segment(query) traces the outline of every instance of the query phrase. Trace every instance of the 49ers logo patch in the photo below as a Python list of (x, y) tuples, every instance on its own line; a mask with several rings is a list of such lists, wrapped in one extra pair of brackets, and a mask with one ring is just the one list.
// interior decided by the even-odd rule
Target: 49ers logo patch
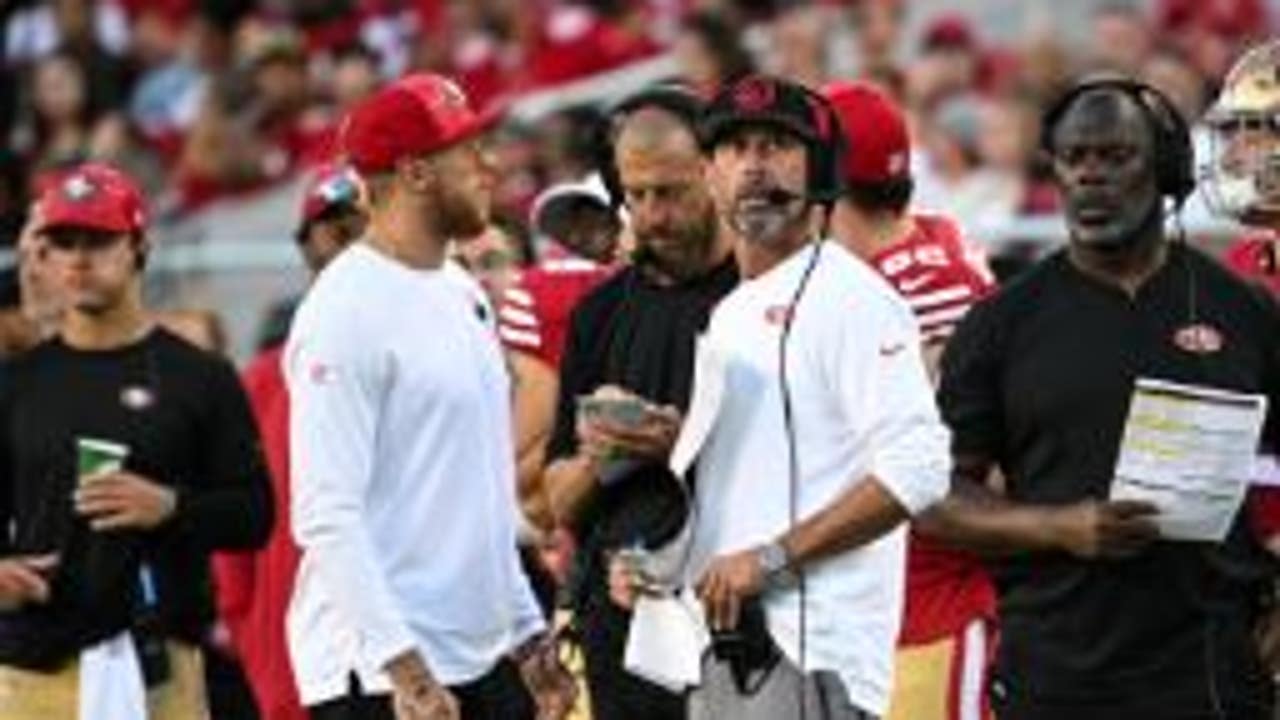
[(1173, 339), (1175, 345), (1187, 352), (1202, 355), (1213, 354), (1219, 352), (1225, 343), (1222, 333), (1212, 326), (1202, 323), (1197, 323), (1177, 329), (1175, 333)]
[(792, 305), (774, 305), (765, 309), (764, 318), (767, 324), (781, 326), (787, 324), (791, 317), (793, 310)]

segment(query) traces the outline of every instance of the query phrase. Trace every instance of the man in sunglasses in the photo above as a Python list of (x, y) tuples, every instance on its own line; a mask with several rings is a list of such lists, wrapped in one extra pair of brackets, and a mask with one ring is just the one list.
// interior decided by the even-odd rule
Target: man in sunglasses
[(57, 334), (6, 366), (0, 396), (0, 529), (0, 647), (0, 716), (8, 720), (116, 716), (174, 720), (208, 715), (198, 645), (212, 617), (207, 566), (211, 550), (255, 547), (265, 541), (270, 527), (271, 499), (253, 420), (232, 366), (156, 326), (140, 299), (148, 249), (142, 196), (127, 176), (106, 165), (89, 164), (78, 167), (44, 193), (38, 204), (52, 272), (65, 307)]
[[(282, 510), (266, 546), (259, 551), (216, 555), (214, 563), (220, 617), (229, 628), (233, 643), (264, 720), (307, 720), (298, 695), (286, 646), (284, 624), (299, 558), (287, 512)], [(330, 164), (317, 170), (307, 184), (295, 237), (312, 277), (362, 234), (367, 219), (358, 204), (358, 179), (350, 167)], [(289, 426), (289, 402), (281, 362), (282, 348), (279, 342), (261, 353), (247, 368), (242, 378), (262, 439), (276, 506), (286, 510), (290, 503), (288, 430)]]

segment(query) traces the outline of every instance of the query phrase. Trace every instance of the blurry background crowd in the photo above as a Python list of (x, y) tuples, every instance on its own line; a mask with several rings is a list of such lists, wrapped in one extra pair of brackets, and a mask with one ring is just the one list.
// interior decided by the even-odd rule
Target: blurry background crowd
[[(500, 220), (479, 248), (478, 264), (497, 281), (538, 258), (544, 240), (528, 232), (529, 209), (539, 192), (558, 182), (579, 180), (595, 170), (600, 112), (621, 95), (660, 78), (679, 78), (704, 93), (753, 68), (818, 85), (831, 78), (868, 77), (891, 91), (909, 109), (916, 146), (912, 160), (919, 206), (949, 212), (1006, 267), (1059, 239), (1058, 202), (1036, 150), (1040, 108), (1073, 78), (1091, 70), (1116, 69), (1142, 77), (1167, 92), (1191, 120), (1200, 116), (1226, 70), (1246, 45), (1272, 33), (1280, 4), (1274, 0), (813, 0), (10, 0), (0, 8), (0, 131), (7, 140), (0, 152), (0, 246), (12, 246), (23, 223), (29, 198), (68, 165), (90, 158), (109, 160), (132, 173), (146, 188), (155, 218), (156, 268), (149, 291), (160, 306), (203, 309), (210, 328), (240, 360), (253, 350), (266, 307), (301, 288), (305, 278), (292, 241), (298, 194), (307, 169), (330, 158), (343, 111), (387, 80), (412, 69), (431, 69), (454, 76), (479, 105), (503, 104), (508, 116), (495, 141), (501, 171)], [(1233, 231), (1215, 224), (1194, 197), (1184, 219), (1194, 235), (1225, 241)]]

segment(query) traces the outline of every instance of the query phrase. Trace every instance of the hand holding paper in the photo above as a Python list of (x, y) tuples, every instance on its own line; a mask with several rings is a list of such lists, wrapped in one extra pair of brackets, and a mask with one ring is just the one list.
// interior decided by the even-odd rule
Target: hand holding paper
[(1226, 535), (1240, 507), (1254, 472), (1254, 461), (1267, 408), (1266, 397), (1143, 378), (1137, 380), (1111, 490), (1111, 499), (1145, 501), (1159, 508), (1157, 520), (1162, 538), (1174, 540), (1220, 542)]

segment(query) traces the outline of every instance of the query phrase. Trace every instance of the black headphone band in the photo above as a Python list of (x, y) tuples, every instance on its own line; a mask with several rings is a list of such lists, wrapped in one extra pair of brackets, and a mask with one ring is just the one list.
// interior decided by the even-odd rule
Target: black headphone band
[(1158, 184), (1161, 194), (1172, 197), (1179, 206), (1195, 189), (1194, 156), (1190, 127), (1178, 108), (1163, 92), (1148, 84), (1135, 79), (1122, 77), (1105, 77), (1081, 81), (1061, 95), (1045, 112), (1042, 127), (1040, 145), (1043, 151), (1052, 156), (1054, 152), (1053, 135), (1062, 118), (1080, 97), (1088, 93), (1101, 90), (1112, 90), (1120, 92), (1131, 98), (1142, 110), (1155, 136), (1154, 161)]

